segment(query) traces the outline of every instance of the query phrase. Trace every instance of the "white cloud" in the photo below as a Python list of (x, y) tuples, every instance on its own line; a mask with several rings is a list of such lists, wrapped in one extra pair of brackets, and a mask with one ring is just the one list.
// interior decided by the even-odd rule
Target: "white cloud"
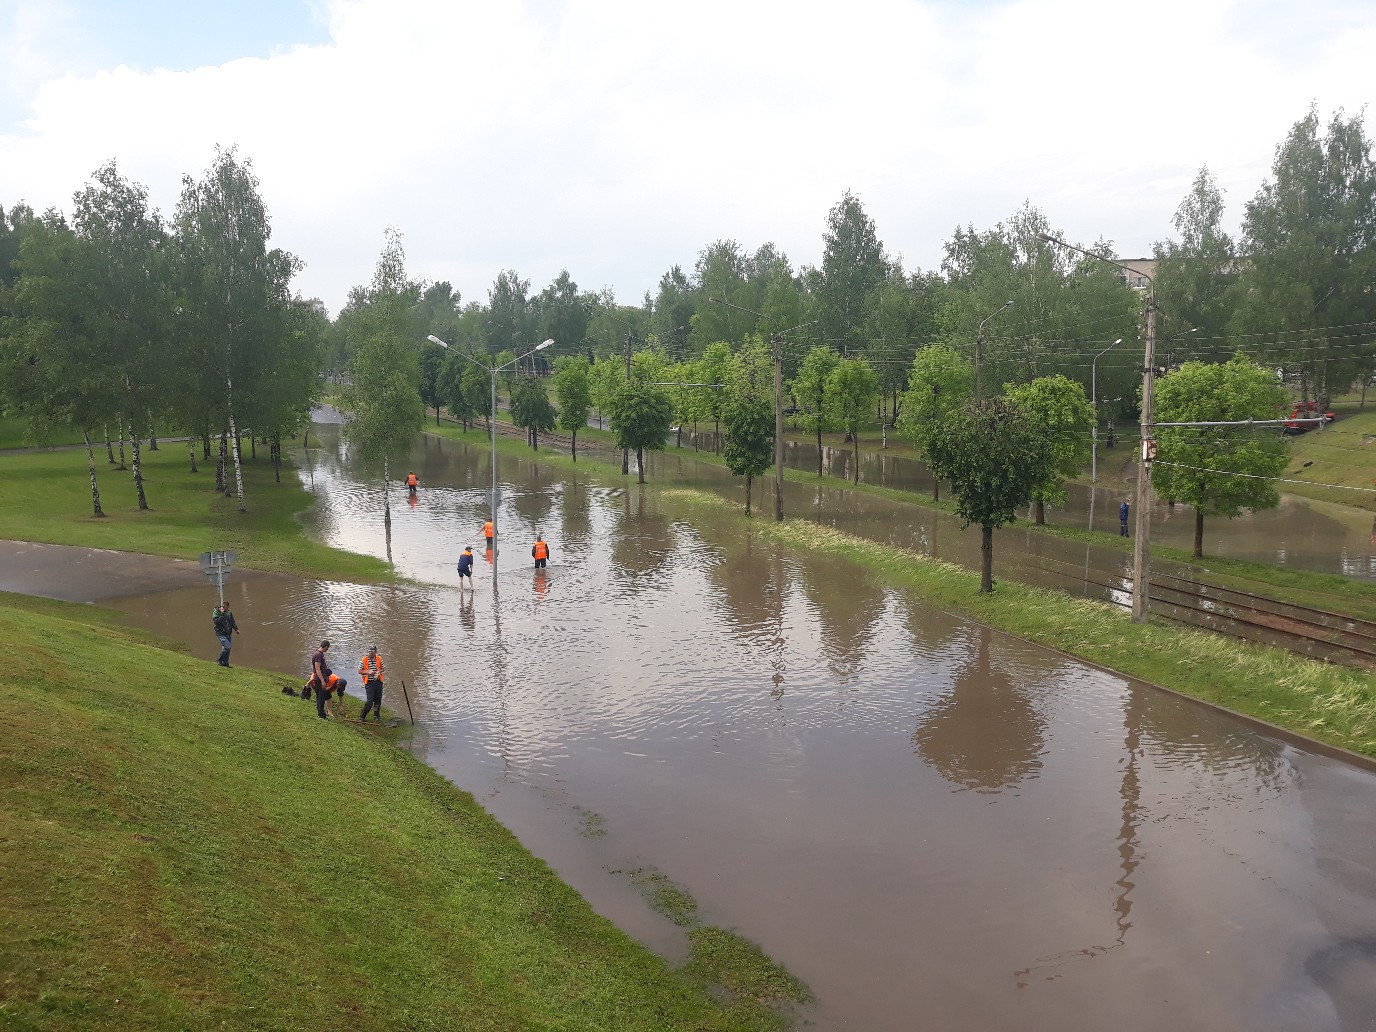
[[(0, 202), (64, 206), (93, 170), (113, 155), (170, 215), (183, 173), (200, 174), (220, 142), (253, 160), (280, 244), (308, 263), (298, 287), (337, 310), (350, 285), (368, 281), (387, 225), (403, 230), (412, 274), (453, 282), (468, 299), (482, 299), (499, 268), (514, 268), (539, 288), (566, 267), (584, 288), (611, 287), (632, 303), (674, 263), (690, 267), (702, 246), (728, 236), (751, 248), (773, 240), (798, 264), (818, 262), (826, 213), (847, 188), (860, 194), (889, 250), (924, 268), (939, 264), (942, 243), (956, 224), (992, 225), (1029, 199), (1075, 239), (1113, 238), (1124, 252), (1139, 254), (1170, 233), (1170, 218), (1199, 166), (1208, 163), (1225, 186), (1233, 222), (1266, 174), (1274, 147), (1310, 103), (1356, 112), (1371, 93), (1366, 58), (1376, 40), (1376, 16), (1349, 2), (1311, 3), (1301, 24), (1280, 17), (1285, 6), (1164, 0), (1148, 8), (1074, 0), (965, 6), (897, 0), (790, 4), (708, 0), (688, 8), (614, 2), (491, 4), (434, 0), (361, 0), (330, 4), (331, 43), (184, 72), (107, 71), (49, 78), (31, 94), (31, 115), (18, 132), (0, 138)], [(45, 32), (34, 31), (27, 46), (41, 52)]]

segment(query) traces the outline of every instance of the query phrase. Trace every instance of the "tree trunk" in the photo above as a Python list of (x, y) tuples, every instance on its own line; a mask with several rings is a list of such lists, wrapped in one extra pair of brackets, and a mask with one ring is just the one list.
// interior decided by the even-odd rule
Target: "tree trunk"
[(636, 451), (637, 455), (638, 479), (638, 483), (642, 484), (646, 483), (645, 476), (645, 470), (643, 456), (643, 447), (638, 447)]
[(158, 451), (159, 447), (153, 422), (151, 411), (149, 414), (149, 450), (154, 451)]
[(1038, 499), (1033, 502), (1034, 522), (1037, 526), (1045, 525), (1045, 506), (1043, 500)]
[(981, 529), (981, 580), (979, 593), (991, 593), (993, 589), (992, 569), (993, 547), (993, 527), (985, 524)]
[(1202, 544), (1203, 540), (1204, 515), (1200, 507), (1196, 504), (1195, 513), (1195, 529), (1193, 549), (1193, 558), (1203, 558)]
[(933, 471), (933, 487), (932, 500), (935, 502), (939, 502), (939, 480)]
[(389, 474), (388, 458), (384, 454), (383, 465), (384, 489), (384, 521), (388, 543), (388, 554), (390, 563), (390, 546), (391, 524)]
[(855, 448), (854, 453), (854, 460), (853, 482), (858, 486), (860, 474), (860, 442), (858, 436), (858, 429), (849, 432), (853, 439)]
[(222, 494), (226, 493), (227, 444), (225, 431), (220, 434), (216, 468), (216, 481), (215, 488), (217, 492)]
[(212, 452), (211, 439), (208, 430), (202, 433), (201, 438), (203, 452), (202, 456), (203, 460), (209, 462), (212, 457)]
[(107, 449), (107, 456), (108, 464), (115, 465), (116, 461), (114, 455), (112, 441), (108, 428), (108, 422), (105, 426), (105, 441)]
[(571, 436), (571, 455), (572, 459), (576, 464), (576, 446), (577, 430), (573, 429)]
[(749, 474), (746, 475), (746, 503), (745, 512), (748, 518), (751, 514), (752, 476)]
[(271, 455), (274, 472), (274, 477), (275, 483), (281, 483), (280, 468), (281, 470), (281, 440), (279, 435), (273, 439), (271, 450)]
[[(97, 518), (104, 518), (105, 515), (101, 506), (100, 497), (98, 487), (94, 456), (89, 433), (83, 430), (83, 438), (86, 446), (93, 507), (93, 516)], [(109, 440), (107, 435), (107, 446)]]
[(629, 449), (623, 449), (623, 457), (621, 473), (624, 477), (629, 474)]
[(441, 424), (440, 415), (440, 408), (439, 404), (435, 404), (435, 419), (436, 425), (438, 428)]
[(189, 439), (190, 472), (194, 474), (198, 472), (196, 460), (196, 441), (194, 437)]
[(256, 461), (256, 433), (250, 433), (250, 459)]
[(819, 417), (816, 435), (817, 449), (817, 474), (820, 480), (823, 475), (823, 464), (822, 433), (820, 427), (820, 417)]
[(122, 471), (127, 469), (126, 461), (125, 442), (126, 428), (122, 417), (121, 416), (119, 430), (119, 454), (117, 468)]
[(230, 435), (233, 441), (233, 459), (235, 475), (235, 487), (238, 506), (238, 511), (242, 513), (246, 512), (243, 484), (241, 456), (241, 445), (235, 421), (232, 396), (232, 382), (227, 376), (227, 410)]
[(131, 442), (132, 450), (132, 463), (133, 475), (138, 501), (138, 507), (140, 511), (145, 511), (149, 508), (146, 497), (141, 469), (140, 443), (138, 438), (134, 437)]

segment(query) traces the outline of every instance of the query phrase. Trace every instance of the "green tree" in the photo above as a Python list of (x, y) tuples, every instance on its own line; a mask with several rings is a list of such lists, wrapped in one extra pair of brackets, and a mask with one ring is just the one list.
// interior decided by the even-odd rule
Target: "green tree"
[(724, 414), (725, 436), (722, 453), (724, 462), (733, 475), (746, 477), (746, 516), (751, 514), (752, 489), (753, 479), (768, 470), (772, 464), (775, 432), (773, 404), (758, 394), (747, 392), (734, 392), (726, 404)]
[(1051, 444), (1052, 466), (1047, 480), (1035, 486), (1031, 494), (1036, 525), (1045, 525), (1045, 503), (1060, 504), (1066, 500), (1065, 479), (1079, 475), (1090, 458), (1090, 432), (1094, 419), (1094, 412), (1082, 385), (1060, 374), (1047, 377), (1040, 377), (1026, 384), (1007, 384), (1004, 389), (1006, 397), (1034, 419), (1043, 429)]
[(274, 353), (290, 335), (290, 283), (301, 263), (285, 251), (269, 248), (270, 222), (249, 161), (241, 161), (234, 149), (217, 149), (215, 160), (200, 181), (185, 176), (176, 216), (179, 280), (183, 337), (189, 347), (178, 359), (203, 372), (203, 389), (187, 396), (185, 402), (223, 413), (233, 462), (239, 511), (246, 511), (237, 420), (241, 397), (251, 402), (262, 381), (277, 374)]
[(592, 404), (592, 389), (589, 363), (581, 356), (560, 356), (555, 363), (554, 386), (558, 407), (557, 428), (571, 436), (571, 456), (576, 463), (577, 434), (586, 427)]
[(1246, 263), (1236, 286), (1237, 311), (1230, 327), (1236, 339), (1249, 342), (1247, 352), (1299, 375), (1302, 397), (1325, 399), (1371, 371), (1376, 357), (1370, 326), (1376, 318), (1376, 217), (1376, 169), (1360, 115), (1348, 119), (1336, 112), (1323, 133), (1316, 108), (1312, 108), (1277, 149), (1272, 178), (1247, 205), (1243, 228)]
[(1231, 287), (1237, 277), (1238, 259), (1234, 243), (1223, 227), (1223, 195), (1208, 168), (1204, 166), (1197, 175), (1190, 192), (1182, 202), (1172, 220), (1181, 242), (1157, 243), (1154, 248), (1156, 293), (1161, 307), (1186, 326), (1199, 331), (1189, 344), (1194, 351), (1213, 352), (1212, 344), (1224, 340), (1232, 313)]
[(889, 275), (890, 263), (878, 238), (874, 221), (867, 215), (859, 198), (849, 191), (829, 212), (824, 237), (824, 253), (821, 266), (813, 277), (813, 291), (817, 297), (818, 313), (824, 338), (836, 344), (843, 344), (857, 350), (864, 345), (863, 328), (871, 317), (877, 294)]
[[(562, 270), (558, 277), (533, 300), (532, 307), (537, 340), (552, 339), (572, 346), (585, 339), (591, 318), (592, 306), (587, 296), (580, 292), (567, 270)], [(536, 356), (543, 362), (543, 356)]]
[[(1136, 337), (1141, 308), (1140, 298), (1125, 282), (1120, 271), (1102, 261), (1086, 257), (1075, 258), (1071, 251), (1042, 241), (1041, 234), (1056, 236), (1042, 211), (1027, 205), (1006, 221), (985, 232), (959, 228), (947, 245), (943, 269), (949, 282), (939, 322), (948, 341), (977, 341), (979, 326), (1011, 300), (1010, 312), (987, 324), (983, 371), (976, 375), (981, 384), (1021, 383), (1060, 371), (1088, 386), (1093, 351), (1085, 332), (1092, 329), (1095, 338)], [(1099, 394), (1108, 397), (1132, 397), (1132, 379), (1125, 365), (1104, 370)], [(1087, 250), (1112, 260), (1111, 244), (1102, 240)]]
[[(973, 393), (973, 370), (969, 362), (952, 349), (943, 345), (930, 345), (917, 352), (913, 359), (897, 428), (900, 435), (911, 441), (919, 448), (928, 466), (932, 467), (930, 443), (950, 414), (967, 403)], [(939, 500), (939, 479), (934, 469), (933, 500)]]
[(1015, 520), (1017, 508), (1029, 502), (1033, 490), (1050, 476), (1054, 461), (1050, 440), (1040, 423), (1011, 401), (1003, 397), (969, 401), (953, 410), (931, 431), (928, 440), (928, 462), (936, 476), (949, 482), (956, 499), (955, 509), (964, 526), (977, 525), (981, 528), (981, 593), (992, 592), (993, 530)]
[(534, 330), (533, 312), (528, 297), (530, 281), (521, 279), (514, 270), (502, 270), (489, 291), (489, 300), (486, 315), (485, 338), (489, 351), (494, 352), (515, 348), (530, 340)]
[(69, 426), (81, 429), (86, 448), (93, 517), (104, 518), (90, 434), (117, 411), (120, 387), (108, 363), (105, 346), (86, 311), (88, 270), (100, 259), (88, 240), (78, 237), (55, 211), (25, 228), (20, 244), (19, 277), (6, 304), (14, 313), (0, 339), (6, 376), (6, 391), (12, 406), (30, 419), (30, 434), (40, 442), (54, 429)]
[(636, 452), (638, 467), (638, 483), (645, 483), (644, 450), (656, 451), (665, 449), (673, 412), (672, 400), (665, 389), (640, 381), (632, 380), (623, 382), (610, 404), (610, 427), (620, 448)]
[(831, 375), (841, 360), (830, 346), (818, 345), (809, 349), (796, 375), (787, 387), (798, 406), (797, 422), (806, 431), (815, 433), (817, 449), (817, 474), (820, 479), (823, 474), (823, 458), (822, 437), (824, 433), (833, 432), (841, 427), (833, 407), (829, 403), (829, 384)]
[[(1279, 427), (1156, 427), (1158, 460), (1152, 472), (1156, 494), (1193, 505), (1195, 512), (1194, 557), (1202, 557), (1205, 516), (1237, 517), (1243, 509), (1269, 509), (1279, 504), (1279, 494), (1274, 478), (1280, 474), (1287, 460), (1288, 442)], [(1223, 364), (1185, 363), (1180, 369), (1160, 379), (1155, 389), (1155, 422), (1218, 422), (1279, 418), (1284, 412), (1285, 393), (1272, 371), (1240, 355)]]
[(418, 340), (425, 335), (417, 308), (421, 287), (407, 277), (400, 232), (389, 229), (371, 284), (353, 297), (340, 318), (344, 321), (353, 356), (350, 381), (342, 393), (347, 411), (344, 434), (365, 464), (381, 463), (384, 488), (384, 522), (391, 527), (388, 455), (408, 449), (424, 423), (425, 413), (419, 392), (420, 370)]
[(526, 430), (528, 442), (534, 450), (538, 447), (538, 434), (542, 431), (548, 432), (556, 427), (557, 415), (548, 397), (547, 389), (543, 381), (533, 377), (523, 377), (517, 383), (511, 395), (510, 409), (513, 423)]
[(853, 481), (858, 484), (860, 460), (860, 426), (871, 417), (879, 392), (878, 378), (869, 363), (861, 358), (841, 359), (828, 377), (826, 388), (828, 402), (834, 417), (854, 444), (855, 456)]

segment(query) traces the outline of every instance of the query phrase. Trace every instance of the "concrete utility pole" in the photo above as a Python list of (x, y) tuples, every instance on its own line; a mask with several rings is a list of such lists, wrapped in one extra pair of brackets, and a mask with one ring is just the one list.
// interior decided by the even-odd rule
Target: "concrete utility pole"
[(773, 344), (775, 409), (775, 437), (774, 441), (775, 459), (775, 521), (783, 521), (783, 456), (782, 369), (783, 337), (780, 333), (774, 335)]
[[(626, 383), (630, 384), (632, 369), (632, 334), (628, 331), (625, 338), (624, 347), (625, 369)], [(623, 448), (622, 476), (629, 475), (629, 449)]]
[(1155, 441), (1153, 435), (1154, 365), (1156, 314), (1154, 277), (1140, 270), (1083, 249), (1047, 234), (1037, 234), (1041, 240), (1113, 266), (1132, 276), (1141, 276), (1148, 284), (1145, 325), (1139, 468), (1134, 499), (1136, 509), (1134, 522), (1132, 622), (1145, 624), (1149, 617), (1149, 600), (1151, 464), (1155, 457)]

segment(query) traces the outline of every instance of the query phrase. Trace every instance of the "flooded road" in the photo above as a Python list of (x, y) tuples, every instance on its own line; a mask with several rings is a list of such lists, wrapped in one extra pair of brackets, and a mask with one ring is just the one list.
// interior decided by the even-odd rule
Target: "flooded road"
[[(1376, 580), (1376, 523), (1371, 512), (1284, 494), (1276, 509), (1245, 513), (1233, 520), (1210, 516), (1204, 523), (1205, 555), (1267, 563), (1296, 569), (1338, 574), (1365, 580)], [(1118, 504), (1125, 499), (1122, 487), (1094, 486), (1068, 483), (1066, 504), (1047, 511), (1047, 522), (1116, 534)], [(860, 479), (864, 483), (931, 496), (933, 485), (930, 473), (922, 461), (881, 451), (878, 441), (861, 440)], [(1152, 514), (1152, 543), (1189, 551), (1193, 548), (1194, 510), (1183, 504), (1172, 507), (1163, 501), (1154, 504)], [(824, 482), (853, 477), (854, 448), (823, 446)], [(816, 444), (788, 442), (784, 462), (791, 468), (815, 474), (818, 465)], [(1101, 454), (1101, 468), (1125, 461), (1124, 448)], [(712, 434), (701, 434), (704, 448), (711, 445)], [(1371, 496), (1354, 492), (1354, 504)]]
[[(783, 552), (724, 519), (674, 520), (657, 493), (676, 480), (721, 487), (719, 474), (670, 453), (653, 459), (650, 486), (555, 473), (538, 459), (503, 459), (499, 593), (494, 598), (481, 548), (490, 472), (488, 448), (424, 437), (393, 469), (417, 471), (423, 488), (412, 506), (394, 481), (391, 558), (415, 586), (375, 588), (247, 574), (226, 587), (242, 626), (233, 662), (304, 674), (306, 649), (322, 635), (336, 640), (335, 669), (351, 669), (368, 643), (387, 657), (389, 708), (404, 678), (424, 734), (416, 753), (481, 801), (607, 915), (657, 947), (672, 951), (676, 935), (638, 903), (623, 871), (651, 867), (692, 892), (706, 921), (737, 929), (807, 982), (818, 998), (808, 1026), (818, 1030), (1003, 1029), (1368, 1030), (1376, 1027), (1376, 773), (1308, 751), (1185, 701), (917, 604), (836, 559)], [(318, 496), (317, 529), (328, 543), (385, 556), (379, 478), (361, 479), (332, 430), (317, 428), (303, 477)], [(212, 657), (211, 588), (177, 583), (110, 602)], [(910, 529), (905, 511), (869, 497), (833, 517), (900, 540)], [(453, 564), (465, 543), (479, 555), (475, 592), (459, 594)], [(532, 571), (528, 550), (538, 531), (552, 544), (549, 570)], [(790, 485), (789, 504), (801, 508), (810, 496)]]

